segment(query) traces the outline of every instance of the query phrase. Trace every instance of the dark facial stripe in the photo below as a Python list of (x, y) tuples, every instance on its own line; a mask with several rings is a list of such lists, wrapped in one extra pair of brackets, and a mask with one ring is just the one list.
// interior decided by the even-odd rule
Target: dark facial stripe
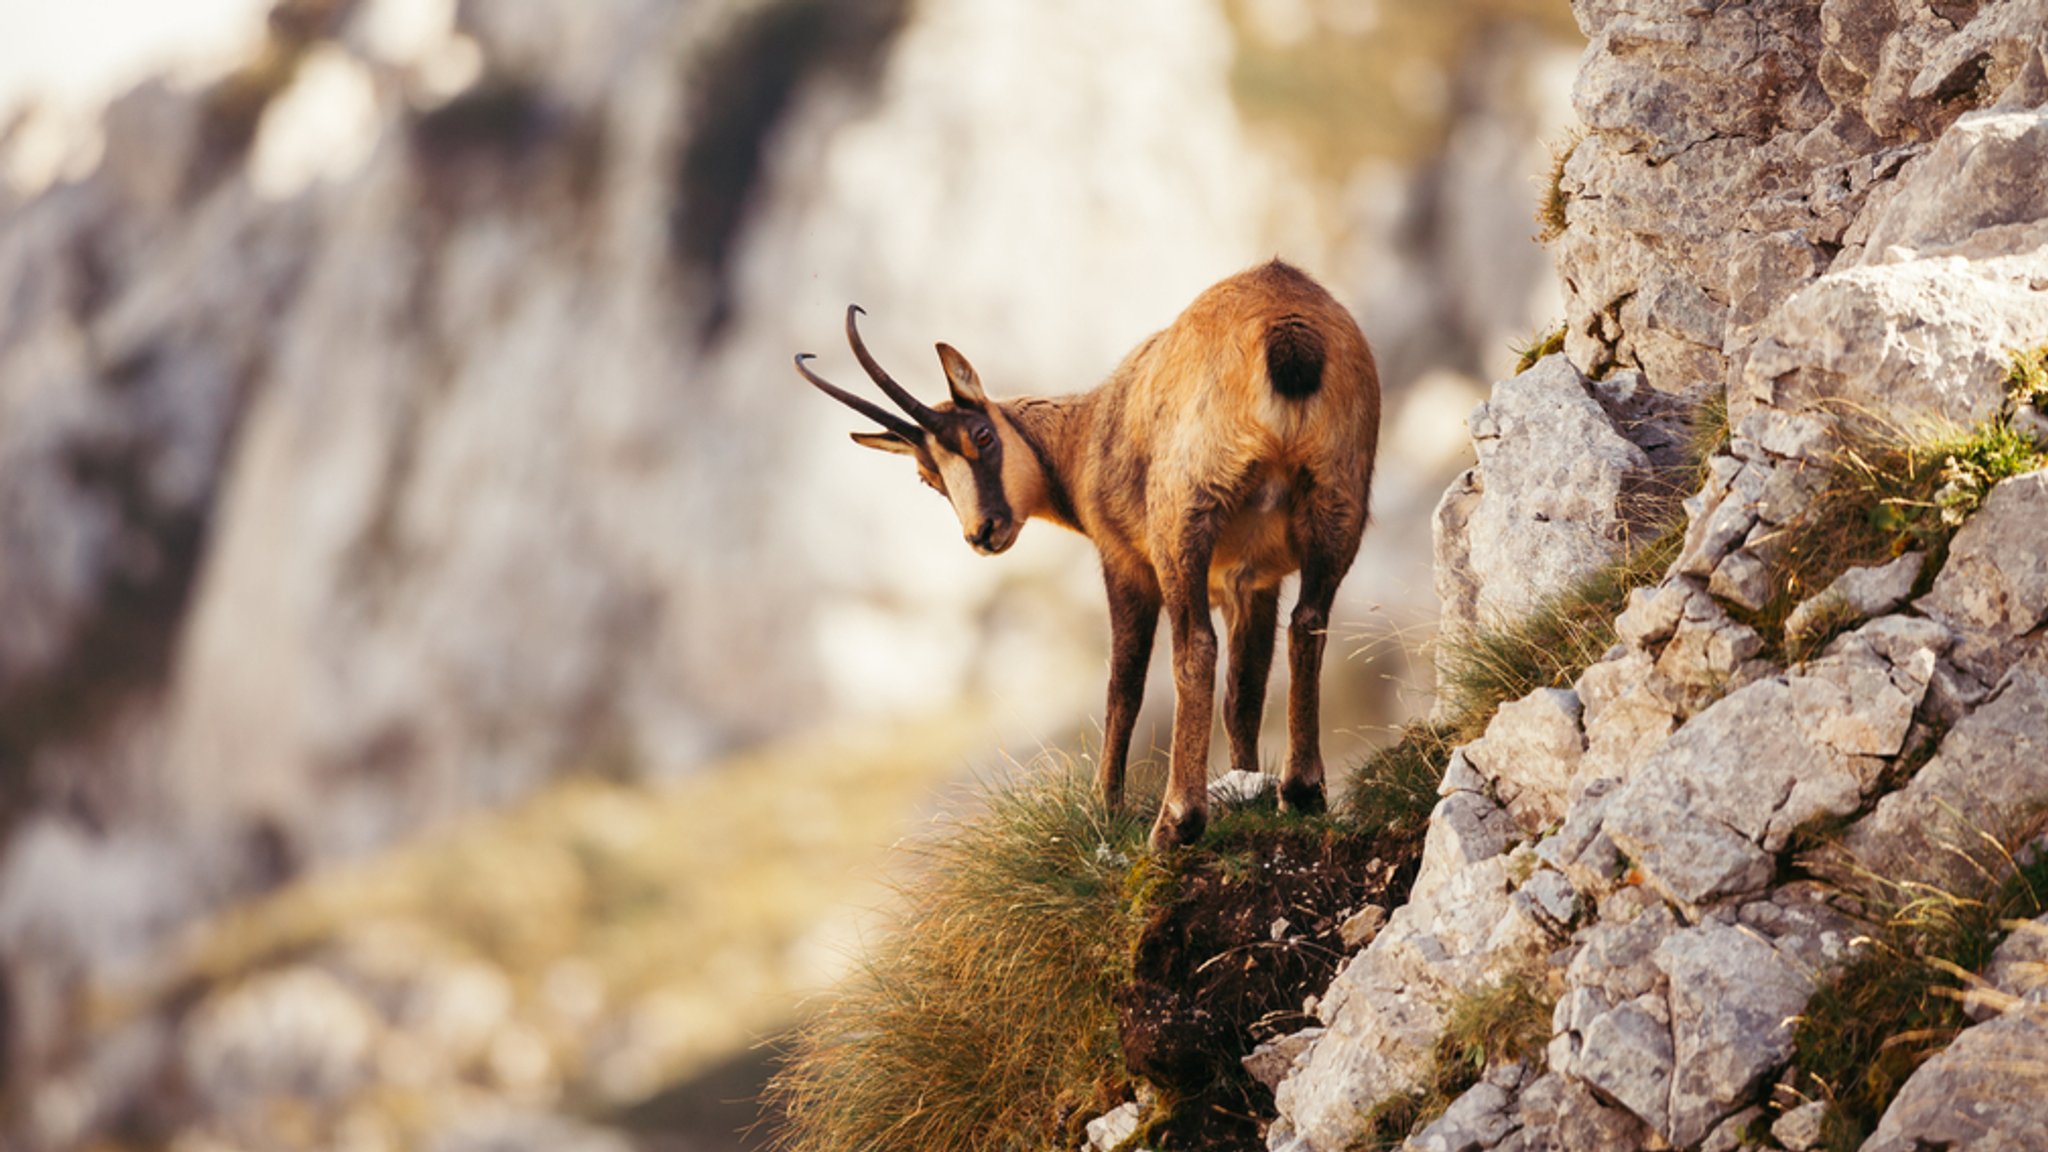
[[(1002, 472), (1003, 444), (999, 435), (991, 447), (974, 455), (967, 455), (975, 474), (979, 510), (984, 521), (993, 520), (1007, 523), (1014, 518), (1004, 486)], [(964, 447), (972, 449), (971, 439), (963, 434), (961, 438)]]

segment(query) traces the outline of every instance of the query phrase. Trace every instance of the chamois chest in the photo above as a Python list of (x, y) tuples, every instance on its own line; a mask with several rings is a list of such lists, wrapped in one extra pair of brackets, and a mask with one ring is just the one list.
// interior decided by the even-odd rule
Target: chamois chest
[(1212, 595), (1219, 595), (1232, 586), (1247, 590), (1270, 587), (1300, 567), (1301, 559), (1289, 540), (1289, 523), (1293, 513), (1292, 503), (1293, 487), (1277, 472), (1253, 488), (1225, 518), (1216, 540), (1209, 577)]

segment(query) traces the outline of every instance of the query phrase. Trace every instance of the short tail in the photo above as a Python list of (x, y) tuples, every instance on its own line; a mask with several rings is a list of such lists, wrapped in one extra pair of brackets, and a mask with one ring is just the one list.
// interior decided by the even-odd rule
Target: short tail
[(1276, 322), (1269, 328), (1266, 339), (1266, 357), (1269, 381), (1276, 392), (1285, 398), (1299, 400), (1312, 396), (1320, 389), (1326, 355), (1322, 336), (1312, 325), (1299, 317), (1287, 317)]

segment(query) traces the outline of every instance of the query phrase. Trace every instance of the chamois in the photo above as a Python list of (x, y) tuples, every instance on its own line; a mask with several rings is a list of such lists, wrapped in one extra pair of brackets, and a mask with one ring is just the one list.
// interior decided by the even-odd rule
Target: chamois
[(1279, 786), (1282, 809), (1316, 811), (1325, 803), (1319, 737), (1319, 675), (1331, 602), (1356, 553), (1367, 518), (1380, 408), (1378, 376), (1368, 343), (1350, 314), (1307, 274), (1276, 260), (1222, 280), (1199, 295), (1169, 327), (1145, 340), (1093, 391), (1062, 396), (991, 401), (969, 361), (946, 343), (936, 345), (952, 401), (927, 407), (895, 382), (865, 349), (849, 306), (845, 333), (860, 365), (909, 420), (828, 383), (796, 356), (797, 371), (817, 388), (878, 423), (884, 431), (852, 434), (864, 446), (913, 457), (923, 482), (949, 497), (969, 545), (990, 556), (1012, 546), (1025, 519), (1039, 517), (1078, 531), (1098, 547), (1110, 607), (1112, 650), (1104, 742), (1096, 782), (1106, 804), (1120, 806), (1128, 752), (1162, 605), (1171, 629), (1175, 708), (1168, 787), (1149, 839), (1154, 849), (1195, 842), (1207, 824), (1207, 769), (1218, 645), (1211, 617), (1212, 598), (1222, 606), (1230, 645), (1225, 720), (1232, 768), (1257, 771), (1257, 739), (1277, 630), (1279, 582), (1299, 570), (1301, 584), (1290, 624), (1290, 748)]

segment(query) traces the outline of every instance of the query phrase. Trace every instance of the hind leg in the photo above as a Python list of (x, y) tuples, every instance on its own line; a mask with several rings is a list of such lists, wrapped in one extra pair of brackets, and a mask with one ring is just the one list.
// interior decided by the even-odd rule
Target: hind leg
[(1289, 625), (1290, 674), (1289, 713), (1290, 752), (1279, 784), (1281, 807), (1287, 811), (1316, 812), (1325, 808), (1324, 766), (1320, 751), (1320, 671), (1326, 643), (1329, 616), (1337, 589), (1356, 554), (1363, 521), (1363, 505), (1334, 500), (1297, 519), (1302, 562), (1300, 591)]

